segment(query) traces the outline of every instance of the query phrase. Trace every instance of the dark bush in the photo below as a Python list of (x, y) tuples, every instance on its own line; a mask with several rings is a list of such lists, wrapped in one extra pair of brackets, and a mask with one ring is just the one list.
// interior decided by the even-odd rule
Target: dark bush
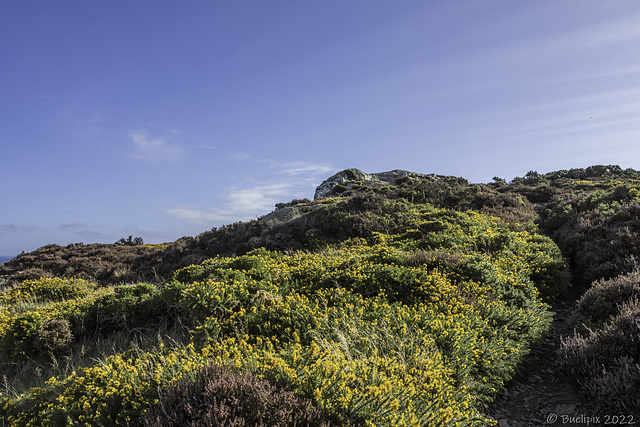
[(127, 239), (123, 238), (119, 239), (115, 244), (117, 245), (126, 246), (135, 246), (142, 245), (144, 242), (142, 238), (141, 237), (137, 237), (133, 238), (131, 234)]
[(640, 389), (640, 300), (635, 298), (622, 305), (618, 315), (604, 325), (602, 329), (594, 331), (590, 330), (585, 334), (576, 334), (572, 337), (563, 339), (560, 351), (564, 367), (570, 374), (575, 376), (582, 387), (582, 391), (596, 403), (599, 412), (640, 415), (640, 394), (636, 392)]
[(257, 379), (249, 372), (234, 372), (227, 366), (209, 365), (202, 369), (197, 375), (194, 381), (180, 380), (175, 385), (160, 391), (159, 403), (145, 412), (142, 419), (143, 425), (148, 427), (185, 426), (229, 427), (234, 426), (329, 426), (328, 421), (320, 410), (312, 405), (309, 400), (297, 397), (291, 392), (275, 386), (267, 381)]
[(155, 285), (144, 283), (133, 285), (114, 286), (114, 292), (101, 297), (90, 307), (82, 318), (76, 320), (73, 325), (73, 329), (77, 336), (90, 336), (94, 334), (105, 336), (114, 332), (130, 332), (135, 329), (155, 327), (164, 322), (171, 320), (167, 313), (168, 308), (163, 296)]
[(577, 326), (584, 324), (592, 327), (600, 324), (619, 314), (623, 304), (627, 303), (635, 298), (640, 298), (640, 270), (636, 269), (630, 273), (618, 276), (613, 279), (607, 280), (601, 279), (595, 282), (589, 290), (583, 294), (577, 303), (572, 320)]
[(73, 336), (71, 332), (69, 320), (63, 319), (52, 319), (40, 327), (36, 332), (34, 338), (34, 346), (38, 351), (50, 353), (54, 353), (67, 347), (73, 340)]

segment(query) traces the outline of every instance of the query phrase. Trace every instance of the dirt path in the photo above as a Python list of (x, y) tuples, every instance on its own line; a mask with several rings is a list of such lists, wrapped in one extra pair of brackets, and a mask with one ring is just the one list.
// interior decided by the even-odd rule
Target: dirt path
[(555, 316), (550, 332), (543, 343), (529, 355), (522, 372), (507, 385), (507, 390), (497, 398), (493, 405), (486, 411), (487, 415), (497, 420), (499, 427), (513, 427), (547, 425), (562, 426), (585, 426), (601, 425), (605, 422), (596, 423), (593, 413), (593, 409), (579, 393), (578, 386), (573, 378), (567, 377), (560, 368), (557, 352), (560, 346), (560, 337), (569, 335), (572, 331), (568, 322), (574, 299), (572, 298), (567, 301), (559, 302), (554, 305)]

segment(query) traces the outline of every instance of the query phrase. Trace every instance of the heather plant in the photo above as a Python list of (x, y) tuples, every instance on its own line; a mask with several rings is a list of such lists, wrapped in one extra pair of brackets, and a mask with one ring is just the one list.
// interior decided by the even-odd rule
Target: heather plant
[(578, 301), (572, 317), (576, 332), (572, 337), (566, 337), (561, 350), (567, 371), (576, 376), (584, 391), (602, 410), (638, 413), (639, 406), (634, 392), (638, 387), (637, 332), (634, 328), (634, 309), (637, 305), (639, 276), (637, 269), (637, 259), (640, 225), (638, 221), (640, 173), (631, 169), (624, 170), (617, 166), (600, 166), (560, 171), (517, 179), (505, 187), (507, 191), (516, 191), (535, 203), (540, 216), (539, 226), (553, 238), (571, 262), (574, 283), (580, 285), (591, 286)]
[[(565, 171), (564, 175), (557, 173), (547, 174), (553, 192), (540, 204), (541, 210), (540, 226), (552, 236), (564, 253), (572, 260), (575, 280), (587, 284), (600, 278), (608, 279), (630, 271), (634, 268), (634, 260), (631, 255), (638, 253), (639, 229), (637, 218), (640, 211), (638, 172), (631, 170), (623, 170), (613, 167), (595, 167), (580, 171)], [(521, 187), (513, 186), (514, 190), (526, 193)], [(570, 179), (566, 176), (580, 176), (580, 179)]]
[(0, 266), (0, 285), (15, 285), (25, 280), (31, 280), (43, 278), (53, 278), (82, 279), (103, 285), (119, 283), (129, 283), (137, 281), (154, 279), (153, 269), (160, 264), (159, 254), (169, 250), (160, 246), (145, 245), (87, 244), (78, 243), (65, 246), (53, 245), (44, 246), (33, 252), (19, 255), (10, 262)]
[(250, 372), (235, 372), (228, 366), (220, 366), (214, 363), (205, 366), (196, 372), (194, 381), (183, 379), (164, 389), (159, 394), (158, 403), (145, 411), (141, 421), (143, 425), (148, 427), (183, 426), (311, 426), (328, 426), (328, 422), (321, 411), (312, 405), (310, 399), (297, 398), (292, 392), (276, 386), (265, 380), (259, 380)]
[(640, 299), (640, 270), (637, 269), (629, 273), (607, 280), (602, 279), (595, 282), (581, 297), (578, 301), (574, 310), (572, 322), (577, 326), (585, 325), (589, 327), (599, 327), (606, 321), (620, 313), (623, 304), (627, 303), (634, 299)]
[(34, 345), (36, 350), (51, 353), (58, 351), (67, 347), (72, 342), (73, 338), (70, 328), (69, 320), (63, 319), (53, 319), (44, 323), (36, 332), (34, 338)]
[(640, 387), (640, 298), (634, 297), (621, 305), (618, 314), (605, 323), (599, 330), (589, 330), (586, 334), (577, 333), (573, 336), (563, 340), (560, 352), (564, 360), (565, 369), (575, 376), (582, 387), (582, 391), (597, 403), (600, 412), (640, 415), (640, 398), (637, 392)]

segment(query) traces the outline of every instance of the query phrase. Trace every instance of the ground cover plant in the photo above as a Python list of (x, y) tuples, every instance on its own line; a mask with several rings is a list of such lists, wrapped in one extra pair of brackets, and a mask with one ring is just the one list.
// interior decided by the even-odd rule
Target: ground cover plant
[(635, 270), (630, 273), (619, 276), (613, 279), (597, 281), (579, 300), (572, 319), (576, 330), (573, 336), (568, 337), (562, 342), (561, 352), (563, 364), (578, 380), (584, 391), (598, 406), (601, 412), (611, 411), (622, 414), (638, 414), (640, 410), (640, 397), (637, 392), (640, 387), (640, 271)]
[(586, 291), (577, 303), (572, 318), (575, 334), (564, 339), (560, 351), (561, 361), (567, 372), (574, 376), (582, 387), (582, 391), (593, 403), (593, 409), (604, 414), (616, 412), (640, 417), (640, 404), (636, 391), (640, 386), (640, 315), (638, 311), (639, 279), (637, 266), (640, 250), (640, 173), (632, 169), (601, 165), (582, 169), (563, 170), (545, 174), (529, 173), (523, 178), (517, 179), (505, 187), (506, 191), (517, 191), (535, 202), (541, 214), (538, 223), (556, 242), (571, 262), (574, 283)]
[(530, 349), (544, 335), (551, 321), (550, 303), (565, 296), (570, 281), (587, 291), (577, 304), (572, 320), (577, 333), (564, 339), (560, 355), (566, 370), (576, 377), (595, 409), (613, 408), (640, 416), (640, 403), (629, 398), (639, 384), (638, 280), (640, 173), (611, 165), (544, 173), (531, 172), (508, 183), (496, 177), (490, 184), (471, 184), (463, 178), (416, 174), (377, 187), (361, 181), (338, 187), (320, 201), (303, 199), (277, 205), (273, 213), (246, 223), (236, 223), (162, 245), (144, 245), (140, 239), (123, 239), (111, 245), (49, 245), (0, 266), (0, 373), (2, 377), (0, 417), (16, 425), (159, 425), (174, 419), (187, 426), (204, 417), (214, 425), (274, 425), (273, 414), (296, 425), (490, 425), (481, 412), (508, 381)]
[[(267, 412), (296, 413), (301, 423), (325, 425), (492, 425), (480, 412), (510, 378), (533, 343), (543, 336), (552, 319), (545, 300), (563, 291), (568, 284), (565, 261), (552, 240), (530, 231), (517, 231), (498, 218), (471, 211), (460, 212), (405, 201), (390, 216), (395, 224), (391, 233), (372, 232), (366, 237), (353, 237), (338, 243), (317, 243), (316, 249), (283, 253), (262, 248), (234, 257), (214, 257), (179, 270), (161, 284), (104, 286), (74, 279), (40, 279), (26, 282), (1, 294), (0, 353), (6, 385), (0, 415), (13, 424), (150, 425), (162, 421), (163, 411), (178, 398), (184, 402), (180, 413), (172, 414), (188, 423), (198, 414), (229, 422), (265, 422)], [(79, 360), (70, 374), (43, 375), (39, 384), (20, 385), (21, 365), (45, 369), (82, 347), (86, 353), (94, 341), (114, 339), (125, 334), (136, 344), (114, 349), (110, 356)], [(193, 391), (204, 384), (222, 390), (207, 397)], [(246, 408), (239, 404), (239, 396), (252, 396), (256, 404)], [(266, 395), (281, 403), (278, 408), (264, 409)], [(334, 227), (351, 220), (346, 216), (332, 219)], [(146, 339), (156, 331), (165, 335)]]

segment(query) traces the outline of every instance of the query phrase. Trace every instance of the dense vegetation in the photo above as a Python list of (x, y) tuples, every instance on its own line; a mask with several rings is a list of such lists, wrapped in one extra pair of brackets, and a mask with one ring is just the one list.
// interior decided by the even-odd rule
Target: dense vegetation
[(627, 396), (640, 387), (640, 273), (636, 270), (640, 225), (640, 173), (609, 165), (543, 174), (531, 172), (508, 183), (496, 177), (490, 184), (471, 184), (462, 178), (424, 175), (391, 185), (338, 187), (330, 198), (278, 204), (274, 213), (247, 223), (237, 223), (163, 245), (143, 245), (141, 240), (123, 239), (113, 245), (50, 245), (0, 266), (0, 367), (3, 377), (1, 416), (13, 424), (160, 425), (491, 425), (481, 412), (511, 378), (528, 351), (543, 337), (551, 322), (550, 303), (566, 294), (572, 269), (574, 286), (594, 285), (579, 302), (573, 318), (577, 335), (565, 339), (561, 357), (597, 405), (637, 414), (640, 404)]

